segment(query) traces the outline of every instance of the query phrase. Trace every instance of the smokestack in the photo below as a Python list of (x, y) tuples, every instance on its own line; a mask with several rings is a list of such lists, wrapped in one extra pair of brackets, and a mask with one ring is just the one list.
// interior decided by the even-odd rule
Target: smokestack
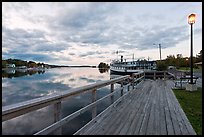
[(121, 56), (121, 62), (123, 62), (123, 56)]

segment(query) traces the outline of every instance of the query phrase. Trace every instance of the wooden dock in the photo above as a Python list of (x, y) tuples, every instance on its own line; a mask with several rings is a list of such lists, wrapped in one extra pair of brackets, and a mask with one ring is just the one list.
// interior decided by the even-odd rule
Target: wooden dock
[(171, 88), (175, 85), (172, 81), (168, 80), (163, 80), (159, 79), (157, 80), (145, 80), (132, 91), (128, 96), (109, 111), (104, 113), (104, 114), (97, 117), (91, 121), (86, 125), (74, 134), (89, 135), (196, 135), (196, 134), (182, 109), (177, 100)]
[[(2, 122), (12, 119), (48, 106), (53, 106), (53, 114), (49, 115), (54, 118), (54, 123), (33, 134), (36, 135), (47, 135), (51, 133), (62, 135), (62, 126), (68, 124), (68, 122), (89, 110), (92, 110), (92, 120), (80, 129), (76, 131), (74, 135), (145, 135), (196, 135), (196, 134), (176, 98), (172, 90), (171, 90), (174, 85), (173, 81), (168, 79), (166, 72), (156, 72), (164, 75), (160, 78), (154, 72), (154, 80), (146, 79), (146, 75), (145, 72), (141, 72), (116, 78), (91, 84), (81, 87), (72, 89), (68, 91), (60, 92), (55, 94), (34, 99), (7, 106), (2, 107)], [(71, 97), (78, 96), (87, 92), (92, 92), (91, 103), (67, 116), (62, 117), (62, 101), (66, 101)], [(97, 106), (100, 107), (99, 104), (107, 98), (111, 99), (111, 105), (106, 108), (102, 113), (96, 114)], [(96, 98), (96, 93), (100, 88), (110, 86), (110, 93), (99, 99)], [(116, 92), (122, 95), (114, 100)], [(120, 88), (116, 88), (115, 84), (121, 84)]]

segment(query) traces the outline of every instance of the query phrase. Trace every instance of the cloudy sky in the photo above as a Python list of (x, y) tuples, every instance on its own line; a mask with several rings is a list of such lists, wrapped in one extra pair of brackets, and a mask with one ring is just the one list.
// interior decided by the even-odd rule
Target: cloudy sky
[(125, 59), (132, 60), (133, 53), (135, 59), (146, 59), (155, 60), (159, 59), (159, 52), (158, 45), (153, 45), (153, 42), (157, 44), (161, 43), (162, 51), (162, 59), (166, 58), (169, 55), (181, 54), (185, 57), (190, 55), (190, 27), (187, 21), (188, 14), (195, 13), (196, 15), (196, 22), (194, 25), (194, 56), (199, 53), (202, 48), (202, 2), (196, 2), (141, 2), (118, 2), (120, 3), (113, 2), (103, 3), (96, 2), (76, 3), (66, 2), (42, 3), (8, 2), (2, 2), (2, 59), (14, 58), (26, 60), (30, 60), (52, 64), (65, 65), (97, 65), (101, 62), (109, 63), (113, 59), (117, 59), (116, 51), (119, 50), (119, 55), (123, 55)]

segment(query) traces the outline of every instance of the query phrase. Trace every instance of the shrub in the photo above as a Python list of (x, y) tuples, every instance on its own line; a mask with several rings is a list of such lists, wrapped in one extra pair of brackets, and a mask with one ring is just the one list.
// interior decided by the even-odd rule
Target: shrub
[(161, 61), (158, 61), (157, 64), (157, 70), (160, 71), (167, 70), (167, 66), (168, 67), (166, 63)]

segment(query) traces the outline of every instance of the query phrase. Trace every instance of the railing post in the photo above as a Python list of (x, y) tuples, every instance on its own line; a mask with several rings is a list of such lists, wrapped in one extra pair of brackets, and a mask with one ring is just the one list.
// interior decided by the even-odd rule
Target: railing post
[[(114, 90), (114, 84), (111, 84), (111, 94)], [(114, 100), (114, 95), (112, 95), (111, 98), (111, 104), (113, 104)]]
[(134, 73), (132, 76), (132, 89), (134, 89)]
[[(59, 103), (54, 104), (54, 122), (56, 122), (60, 120), (61, 120), (61, 102), (57, 102)], [(60, 128), (58, 129), (53, 133), (56, 135), (62, 135), (62, 128)]]
[(121, 92), (121, 96), (123, 96), (123, 80), (121, 83), (121, 89), (122, 87)]
[(154, 81), (156, 78), (156, 72), (154, 70)]
[(164, 70), (164, 80), (166, 80), (166, 72)]
[[(97, 112), (97, 108), (95, 104), (92, 109), (92, 119), (96, 117)], [(96, 101), (96, 90), (95, 88), (92, 92), (92, 103)]]
[(131, 90), (130, 89), (129, 86), (130, 80), (128, 77), (128, 82), (127, 91)]
[[(140, 77), (140, 73), (139, 75), (136, 75), (136, 80)], [(139, 84), (138, 83), (138, 81), (136, 81), (135, 85)]]
[(145, 72), (143, 72), (143, 77), (144, 75), (143, 79), (145, 80)]

